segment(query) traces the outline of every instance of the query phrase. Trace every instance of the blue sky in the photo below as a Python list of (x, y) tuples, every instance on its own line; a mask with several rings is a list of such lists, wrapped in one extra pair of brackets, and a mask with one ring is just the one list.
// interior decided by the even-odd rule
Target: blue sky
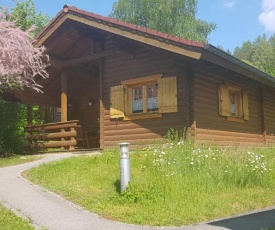
[[(236, 46), (241, 46), (243, 42), (248, 40), (253, 41), (260, 35), (266, 34), (269, 37), (275, 33), (275, 0), (198, 0), (198, 7), (197, 18), (201, 19), (208, 22), (213, 22), (217, 24), (216, 30), (211, 33), (209, 37), (210, 43), (215, 46), (221, 46), (225, 49), (234, 50)], [(34, 0), (37, 10), (54, 17), (62, 8), (65, 4), (78, 7), (87, 11), (106, 16), (111, 12), (114, 0), (58, 0), (54, 1)], [(14, 6), (13, 0), (0, 0), (0, 5), (9, 7), (10, 8)]]

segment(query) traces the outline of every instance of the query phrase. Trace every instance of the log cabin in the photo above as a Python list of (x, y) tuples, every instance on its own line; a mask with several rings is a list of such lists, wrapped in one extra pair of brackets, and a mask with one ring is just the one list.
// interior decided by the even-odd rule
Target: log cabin
[[(70, 132), (72, 136), (65, 145), (75, 145), (75, 127), (78, 122), (88, 136), (88, 146), (104, 148), (116, 145), (120, 142), (128, 142), (135, 146), (162, 139), (169, 129), (186, 130), (188, 136), (198, 143), (212, 142), (221, 145), (256, 145), (261, 146), (275, 143), (275, 78), (241, 61), (214, 46), (184, 39), (98, 15), (70, 6), (65, 6), (38, 35), (35, 40), (36, 46), (45, 46), (50, 59), (48, 70), (50, 77), (46, 79), (36, 79), (43, 87), (44, 94), (35, 93), (26, 89), (15, 96), (23, 103), (56, 108), (61, 109), (61, 122), (54, 123), (63, 133), (66, 128), (71, 127)], [(25, 131), (42, 130), (30, 124)], [(71, 135), (62, 136), (63, 141)], [(52, 123), (48, 127), (53, 130)], [(60, 138), (59, 134), (53, 134)]]

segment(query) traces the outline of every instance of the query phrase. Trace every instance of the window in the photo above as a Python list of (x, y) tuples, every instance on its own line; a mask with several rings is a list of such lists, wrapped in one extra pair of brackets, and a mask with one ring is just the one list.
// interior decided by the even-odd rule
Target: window
[(155, 84), (149, 84), (140, 86), (132, 87), (131, 90), (131, 94), (132, 102), (131, 100), (132, 107), (130, 113), (135, 114), (139, 113), (154, 112), (158, 111), (158, 85), (157, 83)]
[(236, 107), (237, 99), (237, 95), (234, 93), (229, 93), (230, 98), (230, 102), (231, 116), (235, 116), (233, 117), (237, 116), (237, 110), (236, 112), (237, 108), (236, 110), (237, 105)]
[(147, 112), (156, 111), (158, 111), (158, 84), (150, 84), (152, 85), (147, 85), (146, 88), (146, 92), (147, 108)]
[(176, 77), (172, 77), (162, 78), (162, 75), (153, 75), (153, 76), (138, 78), (122, 81), (120, 86), (111, 87), (110, 94), (110, 98), (111, 102), (110, 111), (111, 118), (119, 118), (123, 117), (124, 120), (135, 119), (151, 118), (156, 117), (160, 117), (162, 113), (166, 113), (177, 112), (177, 81)]
[(219, 114), (228, 118), (228, 120), (235, 121), (240, 121), (249, 120), (248, 99), (248, 94), (240, 87), (235, 85), (229, 84), (220, 84), (219, 87)]
[(139, 87), (135, 87), (130, 90), (132, 90), (131, 94), (132, 92), (132, 113), (142, 113), (143, 111), (144, 104), (143, 99), (143, 93), (144, 89), (142, 88), (145, 88), (141, 86)]

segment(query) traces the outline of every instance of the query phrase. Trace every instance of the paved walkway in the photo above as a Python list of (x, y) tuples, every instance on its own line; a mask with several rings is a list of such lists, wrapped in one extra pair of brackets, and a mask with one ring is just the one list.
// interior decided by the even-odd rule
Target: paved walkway
[(75, 156), (76, 154), (67, 153), (63, 154), (47, 154), (41, 159), (36, 161), (14, 166), (4, 168), (0, 168), (0, 203), (13, 210), (18, 215), (31, 219), (37, 229), (60, 230), (148, 230), (156, 230), (160, 229), (173, 230), (254, 230), (267, 230), (268, 228), (275, 227), (275, 207), (244, 215), (225, 219), (213, 222), (204, 223), (192, 226), (174, 227), (159, 227), (137, 226), (116, 222), (102, 218), (97, 215), (84, 210), (80, 207), (63, 199), (62, 197), (50, 192), (45, 191), (43, 188), (33, 184), (22, 177), (21, 173), (26, 170), (48, 162), (68, 157)]

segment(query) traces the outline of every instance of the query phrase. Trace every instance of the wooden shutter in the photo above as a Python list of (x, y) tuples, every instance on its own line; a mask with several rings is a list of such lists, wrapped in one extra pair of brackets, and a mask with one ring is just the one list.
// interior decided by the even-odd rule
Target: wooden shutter
[(159, 109), (159, 113), (168, 113), (177, 112), (177, 79), (174, 75), (174, 77), (163, 78), (159, 79), (158, 84), (159, 86), (158, 91)]
[(230, 110), (230, 102), (229, 93), (227, 88), (226, 85), (222, 84), (220, 84), (219, 87), (219, 115), (224, 116), (229, 116), (231, 115)]
[(242, 95), (243, 109), (243, 116), (244, 120), (249, 120), (249, 116), (248, 101), (248, 93), (246, 91), (242, 91)]
[(124, 94), (123, 85), (118, 85), (120, 86), (115, 86), (110, 88), (110, 117), (113, 118), (119, 118), (124, 117)]

